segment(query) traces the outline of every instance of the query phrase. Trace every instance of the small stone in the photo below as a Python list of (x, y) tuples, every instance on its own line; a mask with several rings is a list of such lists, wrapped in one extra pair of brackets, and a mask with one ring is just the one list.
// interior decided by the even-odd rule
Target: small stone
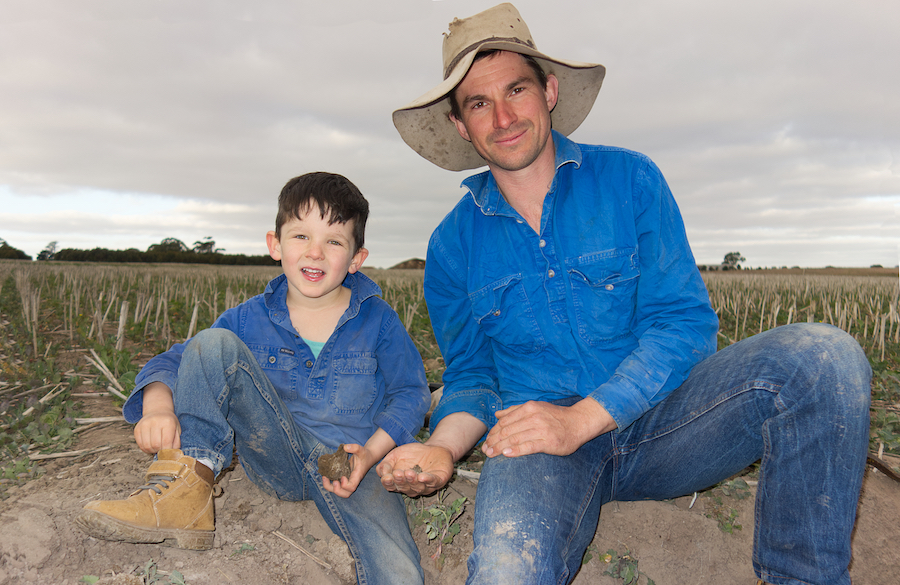
[(340, 444), (337, 450), (332, 454), (321, 455), (318, 460), (318, 468), (321, 475), (333, 481), (340, 480), (341, 477), (349, 477), (351, 470), (348, 455), (344, 449), (344, 445)]

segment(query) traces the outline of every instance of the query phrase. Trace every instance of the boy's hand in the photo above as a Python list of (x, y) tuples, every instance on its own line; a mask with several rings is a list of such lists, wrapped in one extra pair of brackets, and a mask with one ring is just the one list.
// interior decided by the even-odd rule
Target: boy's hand
[(162, 449), (180, 449), (180, 424), (174, 412), (163, 411), (154, 413), (145, 413), (134, 429), (134, 434), (138, 447), (144, 452), (150, 454), (156, 454)]
[(350, 478), (345, 477), (341, 477), (340, 480), (332, 481), (323, 476), (323, 485), (326, 490), (344, 498), (348, 498), (357, 489), (363, 478), (371, 467), (376, 463), (374, 456), (367, 448), (357, 444), (344, 444), (344, 450), (351, 455), (350, 460), (351, 471)]

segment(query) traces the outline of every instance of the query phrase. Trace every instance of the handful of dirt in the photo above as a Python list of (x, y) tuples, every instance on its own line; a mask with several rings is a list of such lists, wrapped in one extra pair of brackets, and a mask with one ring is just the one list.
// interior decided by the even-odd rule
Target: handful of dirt
[(320, 474), (332, 481), (338, 481), (342, 477), (349, 477), (351, 473), (351, 467), (349, 461), (348, 455), (344, 449), (344, 445), (340, 444), (337, 450), (333, 453), (320, 456), (318, 460), (318, 469)]

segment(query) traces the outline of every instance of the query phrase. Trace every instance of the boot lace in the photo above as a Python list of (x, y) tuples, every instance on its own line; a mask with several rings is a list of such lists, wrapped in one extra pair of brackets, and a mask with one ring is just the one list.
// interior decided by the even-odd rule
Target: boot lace
[(159, 495), (161, 495), (162, 489), (166, 489), (169, 487), (168, 483), (176, 480), (178, 476), (168, 475), (154, 475), (147, 480), (147, 484), (139, 487), (136, 491), (139, 491), (147, 489), (155, 491)]

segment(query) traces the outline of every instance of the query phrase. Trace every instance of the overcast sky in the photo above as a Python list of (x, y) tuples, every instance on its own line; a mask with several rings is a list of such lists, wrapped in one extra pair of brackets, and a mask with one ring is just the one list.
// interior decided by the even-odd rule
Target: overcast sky
[[(289, 178), (315, 169), (343, 173), (361, 188), (372, 207), (367, 237), (368, 265), (386, 267), (412, 257), (424, 257), (429, 233), (462, 195), (458, 183), (471, 173), (443, 171), (408, 149), (391, 123), (391, 113), (440, 82), (441, 36), (454, 16), (467, 17), (497, 3), (493, 0), (224, 1), (220, 0), (0, 0), (0, 238), (34, 257), (52, 240), (61, 248), (142, 249), (171, 236), (191, 245), (209, 235), (228, 253), (266, 254), (265, 231), (272, 229), (278, 192)], [(515, 1), (541, 51), (561, 58), (605, 64), (608, 75), (590, 116), (572, 136), (576, 141), (625, 147), (648, 154), (664, 172), (680, 206), (698, 263), (719, 263), (728, 251), (741, 251), (750, 266), (896, 266), (900, 255), (900, 4), (895, 0), (837, 1), (605, 0)]]

